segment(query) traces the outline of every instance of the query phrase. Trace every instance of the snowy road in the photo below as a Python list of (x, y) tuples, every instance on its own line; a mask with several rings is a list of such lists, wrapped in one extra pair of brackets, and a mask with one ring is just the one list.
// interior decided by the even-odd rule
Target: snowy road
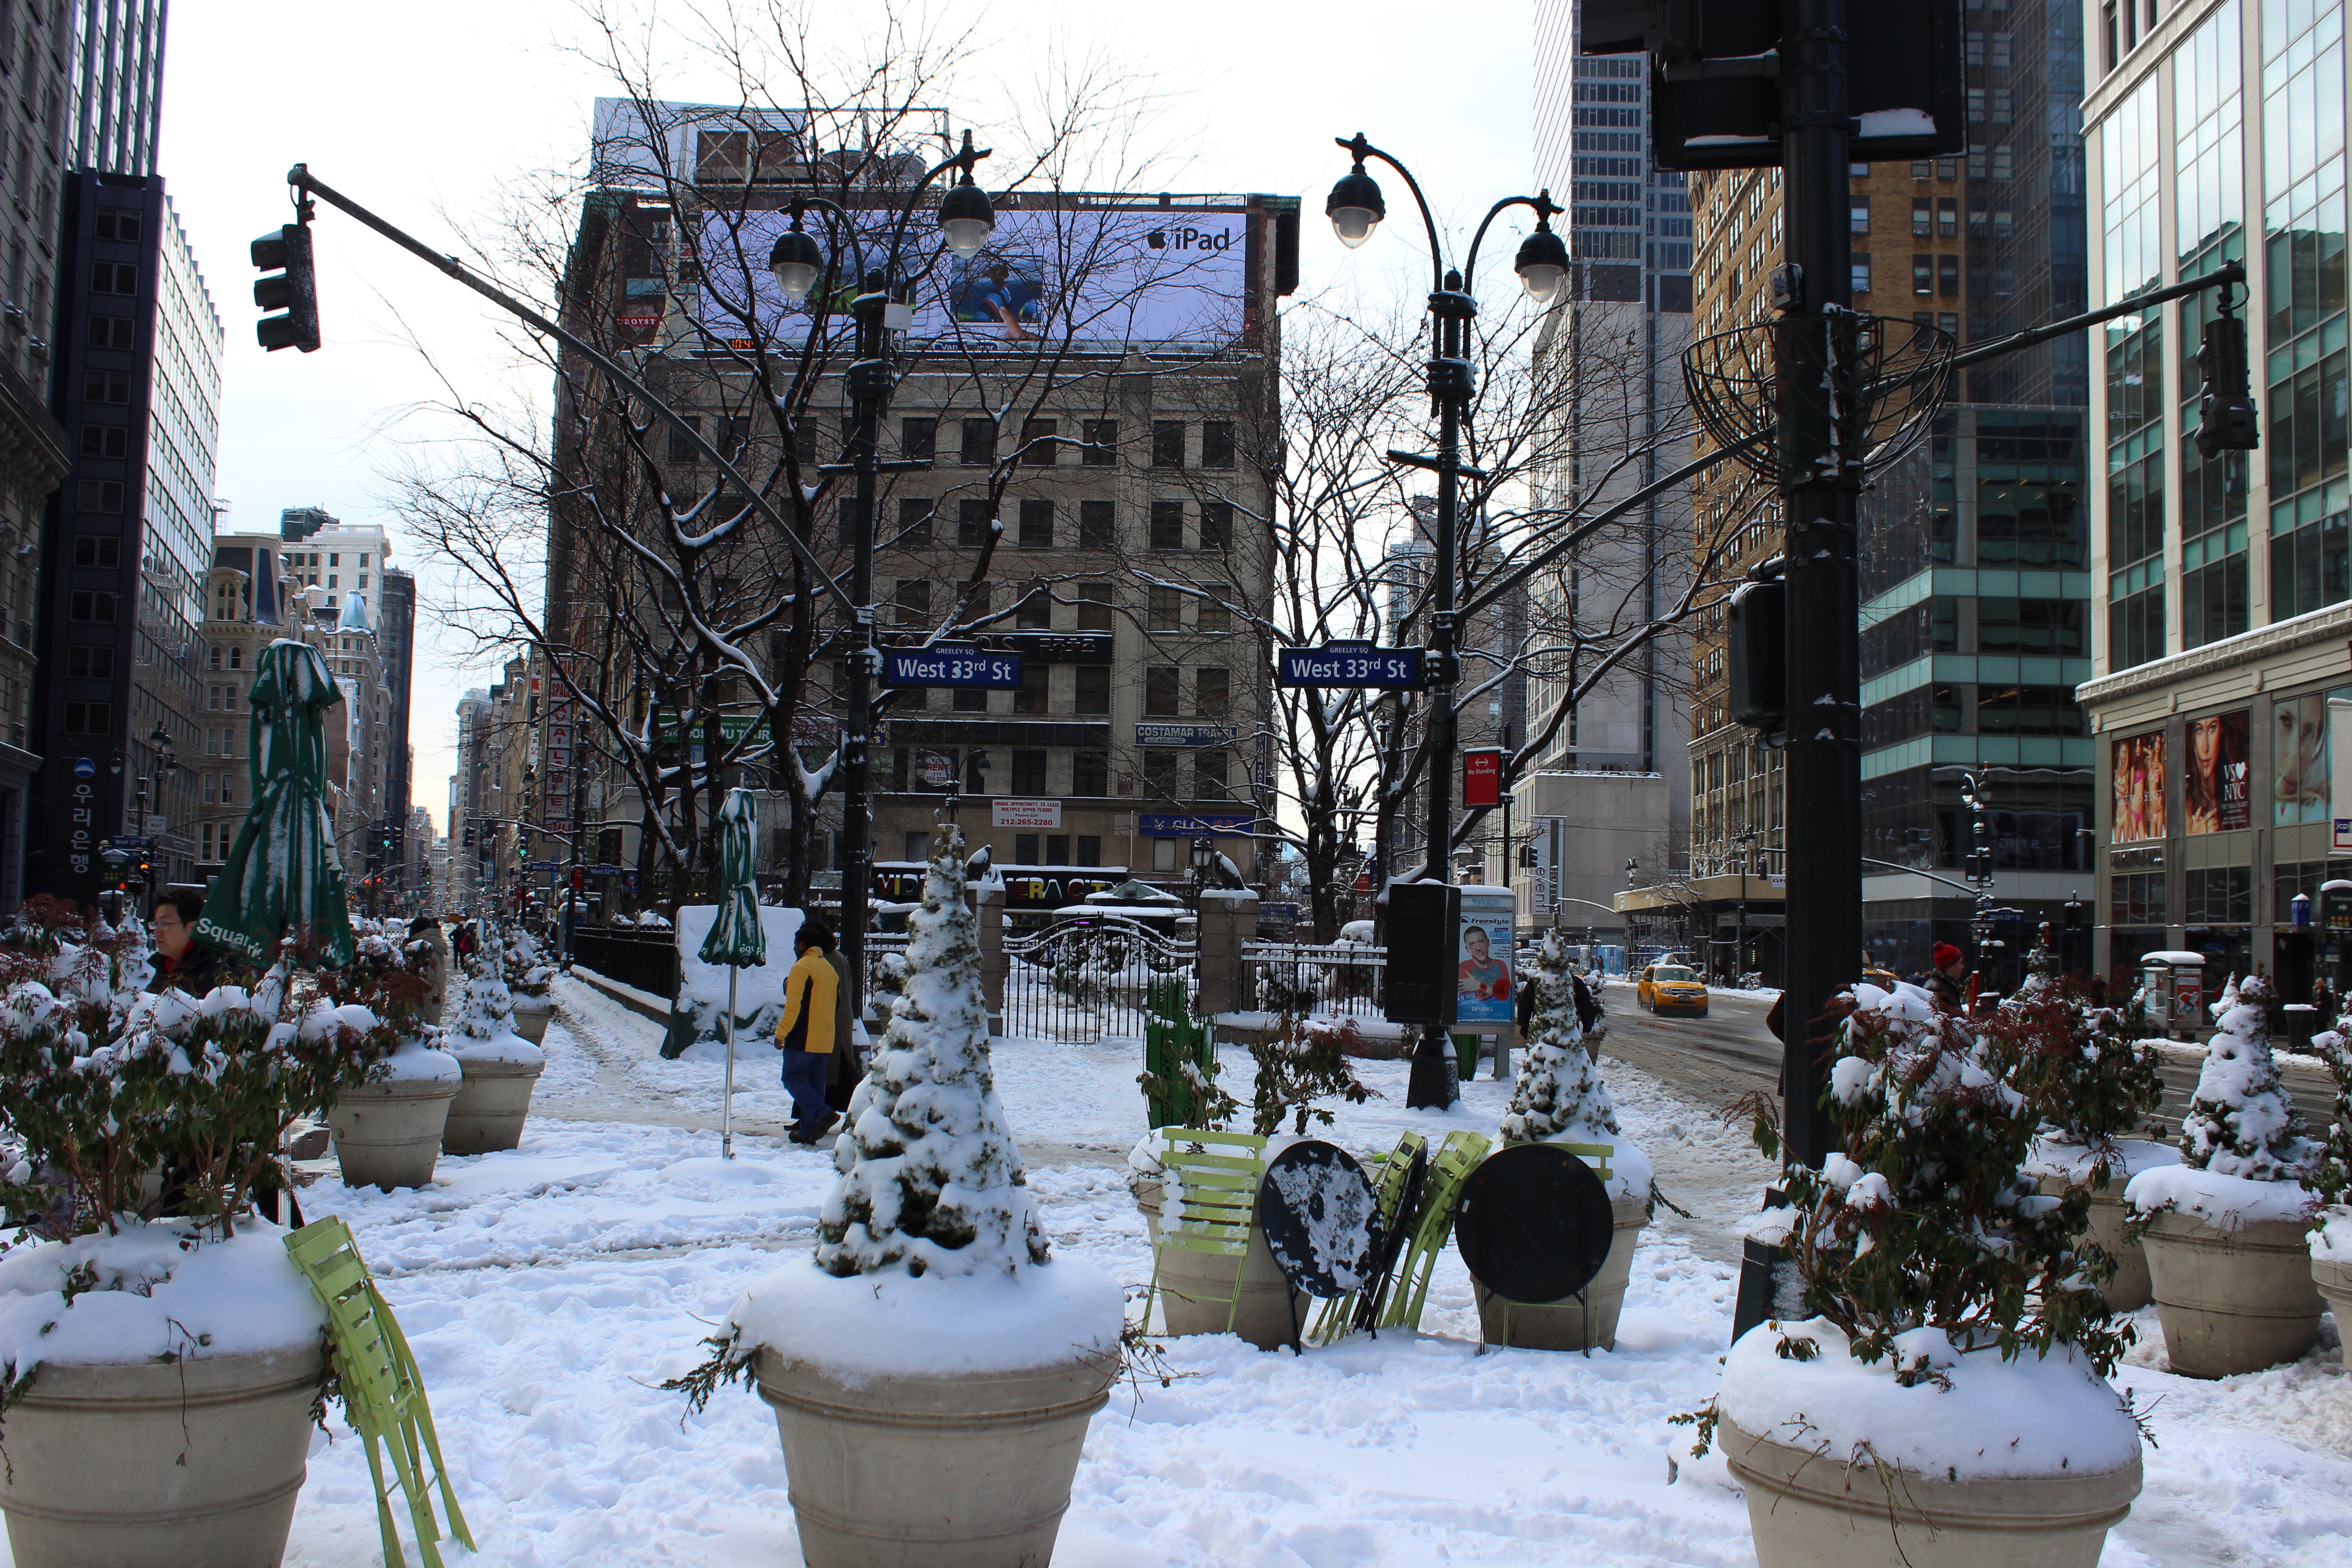
[[(699, 1417), (656, 1385), (699, 1359), (698, 1341), (751, 1282), (805, 1250), (832, 1174), (826, 1155), (747, 1131), (731, 1163), (716, 1158), (719, 1059), (659, 1060), (652, 1025), (567, 985), (535, 1116), (518, 1152), (443, 1162), (432, 1188), (392, 1194), (313, 1186), (307, 1206), (344, 1215), (379, 1272), (417, 1352), (480, 1554), (448, 1558), (510, 1568), (663, 1565), (790, 1568), (800, 1562), (772, 1418), (752, 1396), (729, 1389)], [(1256, 1352), (1224, 1336), (1170, 1342), (1174, 1384), (1119, 1391), (1093, 1425), (1055, 1568), (1398, 1568), (1439, 1563), (1591, 1568), (1752, 1568), (1743, 1502), (1717, 1458), (1695, 1462), (1669, 1416), (1699, 1405), (1716, 1386), (1736, 1279), (1730, 1237), (1767, 1173), (1743, 1138), (1653, 1076), (1603, 1058), (1626, 1132), (1652, 1153), (1663, 1191), (1696, 1217), (1660, 1214), (1637, 1254), (1618, 1349), (1591, 1356), (1478, 1351), (1468, 1279), (1454, 1252), (1440, 1260), (1423, 1327), (1295, 1356)], [(2168, 1375), (2152, 1312), (2124, 1381), (2154, 1413), (2147, 1492), (2109, 1543), (2101, 1568), (2333, 1568), (2352, 1558), (2352, 1378), (2318, 1358), (2208, 1385)], [(1143, 1128), (1133, 1047), (1003, 1043), (995, 1068), (1054, 1247), (1138, 1287), (1149, 1278), (1145, 1233), (1115, 1162)], [(341, 1425), (316, 1440), (287, 1559), (288, 1568), (352, 1568), (382, 1562), (362, 1449)], [(1400, 1128), (1494, 1130), (1510, 1086), (1481, 1079), (1444, 1115), (1404, 1109), (1405, 1063), (1362, 1064), (1378, 1099), (1343, 1111), (1331, 1137), (1363, 1151), (1388, 1146)], [(740, 1065), (745, 1121), (773, 1127), (782, 1103), (764, 1042)]]

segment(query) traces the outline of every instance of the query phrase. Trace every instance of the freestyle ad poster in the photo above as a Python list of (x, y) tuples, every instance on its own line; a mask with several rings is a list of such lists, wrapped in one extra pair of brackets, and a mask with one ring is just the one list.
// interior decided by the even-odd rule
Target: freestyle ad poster
[(1507, 898), (1465, 894), (1463, 898), (1457, 952), (1457, 1023), (1508, 1023), (1514, 1018), (1515, 976), (1511, 971), (1515, 954), (1513, 901)]

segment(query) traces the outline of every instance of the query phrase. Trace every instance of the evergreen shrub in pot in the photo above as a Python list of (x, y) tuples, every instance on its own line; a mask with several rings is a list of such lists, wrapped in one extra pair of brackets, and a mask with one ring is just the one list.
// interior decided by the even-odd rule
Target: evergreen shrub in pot
[(2171, 1370), (2189, 1376), (2216, 1377), (2254, 1371), (2299, 1357), (2314, 1342), (2323, 1304), (2313, 1280), (2306, 1232), (2321, 1197), (2305, 1181), (2316, 1174), (2321, 1153), (2278, 1076), (2262, 1009), (2237, 1002), (2233, 987), (2215, 1007), (2220, 1020), (2181, 1129), (2181, 1164), (2141, 1172), (2127, 1185), (2128, 1234), (2137, 1234), (2147, 1258)]
[(2113, 1268), (2100, 1288), (2116, 1311), (2136, 1311), (2152, 1299), (2147, 1262), (2137, 1237), (2126, 1238), (2124, 1190), (2140, 1171), (2178, 1164), (2180, 1156), (2168, 1143), (2128, 1135), (2147, 1126), (2163, 1094), (2158, 1052), (2140, 1026), (2145, 997), (2136, 995), (2125, 1009), (2091, 1007), (2078, 986), (2055, 979), (2047, 946), (2034, 950), (2024, 986), (2000, 1005), (2008, 1034), (2021, 1053), (2011, 1078), (2041, 1124), (2025, 1167), (2045, 1194), (2082, 1188), (2089, 1198), (2087, 1238), (2112, 1259)]
[(18, 1567), (271, 1568), (279, 1562), (303, 1476), (312, 1416), (326, 1388), (322, 1312), (282, 1247), (283, 1230), (250, 1213), (249, 1198), (286, 1184), (277, 1149), (294, 1120), (362, 1082), (394, 1052), (427, 988), (380, 936), (364, 937), (343, 970), (295, 975), (315, 954), (296, 940), (251, 991), (226, 984), (204, 996), (140, 994), (140, 942), (53, 900), (35, 900), (0, 949), (0, 1198), (17, 1234), (0, 1258), (0, 1501)]
[(1118, 1285), (1085, 1265), (1051, 1258), (992, 1081), (986, 1010), (961, 833), (946, 826), (910, 927), (906, 982), (852, 1102), (835, 1160), (840, 1175), (821, 1213), (816, 1255), (756, 1282), (736, 1304), (709, 1361), (673, 1383), (699, 1405), (719, 1383), (747, 1378), (776, 1413), (804, 1561), (813, 1568), (1042, 1568), (1050, 1559), (1090, 1419), (1120, 1366), (1125, 1303)]
[(2347, 1365), (2352, 1365), (2352, 1015), (2336, 1020), (2335, 1028), (2314, 1036), (2312, 1045), (2326, 1063), (2335, 1082), (2333, 1117), (2315, 1184), (2321, 1197), (2308, 1244), (2314, 1284), (2335, 1316), (2340, 1354)]
[(1486, 1342), (1554, 1350), (1612, 1349), (1639, 1234), (1650, 1220), (1653, 1169), (1645, 1152), (1622, 1135), (1579, 1017), (1567, 957), (1553, 932), (1545, 938), (1537, 964), (1522, 979), (1537, 987), (1536, 1009), (1512, 1100), (1499, 1127), (1504, 1143), (1548, 1142), (1609, 1148), (1607, 1189), (1612, 1210), (1612, 1244), (1600, 1271), (1581, 1293), (1550, 1304), (1505, 1302), (1473, 1282)]
[[(2024, 1169), (2036, 1120), (2010, 1077), (2031, 1047), (2012, 1017), (1973, 1024), (1938, 1011), (1924, 992), (1904, 985), (1892, 994), (1861, 985), (1848, 996), (1825, 1100), (1840, 1125), (1843, 1146), (1818, 1169), (1785, 1164), (1786, 1235), (1811, 1317), (1759, 1323), (1732, 1347), (1718, 1395), (1696, 1415), (1702, 1454), (1717, 1443), (1746, 1495), (1760, 1568), (2095, 1568), (2108, 1528), (2125, 1517), (2141, 1485), (2140, 1427), (2129, 1405), (2105, 1379), (2133, 1340), (2095, 1286), (2097, 1258), (2077, 1248), (2088, 1203), (2083, 1188), (2045, 1195)], [(1757, 1100), (1756, 1141), (1769, 1158), (1781, 1152), (1770, 1105)]]
[(550, 995), (554, 972), (538, 941), (527, 931), (518, 926), (504, 931), (499, 940), (502, 979), (509, 994), (512, 1031), (534, 1046), (541, 1044), (554, 1008)]
[(442, 1047), (456, 1060), (462, 1076), (439, 1134), (439, 1151), (449, 1155), (468, 1155), (518, 1148), (536, 1082), (545, 1067), (545, 1052), (514, 1026), (518, 1009), (499, 965), (479, 952), (471, 960), (456, 1026), (443, 1037)]

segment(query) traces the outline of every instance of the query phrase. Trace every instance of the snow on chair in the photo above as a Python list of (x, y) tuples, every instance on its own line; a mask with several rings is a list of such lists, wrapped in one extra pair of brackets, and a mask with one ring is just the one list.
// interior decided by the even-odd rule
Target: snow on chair
[[(1164, 1173), (1162, 1209), (1151, 1284), (1142, 1311), (1147, 1328), (1172, 1255), (1180, 1252), (1233, 1260), (1230, 1282), (1216, 1262), (1183, 1280), (1183, 1289), (1169, 1289), (1185, 1300), (1229, 1305), (1224, 1331), (1233, 1331), (1242, 1295), (1242, 1279), (1251, 1247), (1257, 1188), (1265, 1171), (1266, 1137), (1216, 1130), (1165, 1128), (1159, 1158)], [(1228, 1294), (1212, 1293), (1216, 1285), (1225, 1285)]]
[(1448, 1133), (1431, 1166), (1412, 1226), (1407, 1254), (1398, 1271), (1398, 1280), (1380, 1318), (1379, 1327), (1407, 1326), (1418, 1331), (1435, 1263), (1447, 1244), (1463, 1184), (1486, 1156), (1493, 1142), (1485, 1135), (1458, 1131)]
[(404, 1493), (425, 1568), (443, 1568), (435, 1542), (439, 1538), (425, 1474), (425, 1459), (429, 1457), (453, 1537), (472, 1552), (477, 1549), (451, 1489), (418, 1368), (390, 1309), (377, 1289), (343, 1220), (329, 1215), (285, 1237), (285, 1247), (327, 1312), (333, 1364), (349, 1422), (362, 1438), (378, 1502), (386, 1568), (404, 1568), (378, 1447), (388, 1450), (398, 1484)]
[(1308, 1335), (1317, 1344), (1330, 1344), (1358, 1328), (1376, 1330), (1379, 1314), (1385, 1302), (1405, 1238), (1406, 1217), (1416, 1213), (1427, 1166), (1427, 1144), (1423, 1135), (1407, 1130), (1391, 1152), (1367, 1162), (1375, 1174), (1377, 1207), (1382, 1241), (1379, 1269), (1370, 1286), (1370, 1297), (1363, 1289), (1323, 1303)]

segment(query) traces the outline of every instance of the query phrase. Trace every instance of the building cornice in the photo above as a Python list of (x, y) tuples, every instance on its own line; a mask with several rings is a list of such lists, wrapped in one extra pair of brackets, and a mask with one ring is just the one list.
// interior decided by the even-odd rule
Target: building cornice
[(2076, 688), (2076, 700), (2089, 708), (2149, 690), (2172, 687), (2197, 677), (2233, 668), (2279, 654), (2320, 643), (2352, 638), (2352, 601), (2308, 613), (2226, 639), (2085, 682)]
[(31, 386), (9, 366), (0, 361), (0, 470), (37, 497), (46, 497), (59, 486), (71, 469), (65, 429), (40, 401)]

